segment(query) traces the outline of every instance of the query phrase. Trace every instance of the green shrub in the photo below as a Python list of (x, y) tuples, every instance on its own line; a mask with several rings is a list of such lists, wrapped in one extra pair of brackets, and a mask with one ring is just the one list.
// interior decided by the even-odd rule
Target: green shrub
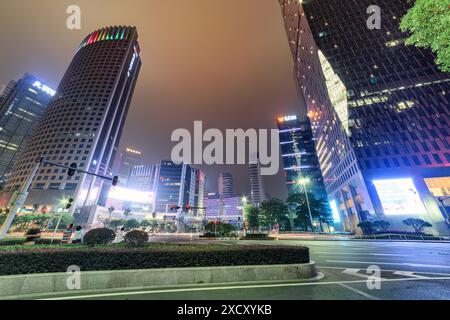
[(14, 239), (10, 239), (0, 240), (0, 246), (10, 246), (23, 245), (23, 244), (28, 241), (24, 238), (18, 238)]
[(257, 245), (239, 246), (211, 245), (170, 245), (150, 244), (141, 248), (112, 247), (106, 248), (78, 247), (71, 249), (71, 247), (47, 249), (38, 248), (31, 250), (0, 251), (0, 275), (66, 272), (67, 266), (72, 265), (79, 265), (82, 271), (123, 270), (162, 268), (204, 267), (225, 266), (294, 264), (309, 263), (309, 249), (304, 247), (256, 246)]
[(40, 238), (41, 232), (41, 230), (37, 228), (33, 228), (28, 230), (27, 230), (26, 234), (25, 234), (27, 242), (34, 241), (38, 238)]
[(115, 232), (113, 230), (106, 228), (100, 228), (91, 230), (88, 233), (87, 232), (83, 239), (83, 243), (89, 245), (97, 245), (108, 244), (112, 243), (116, 236)]
[(129, 232), (125, 235), (124, 240), (125, 243), (129, 245), (136, 246), (141, 246), (148, 242), (149, 238), (148, 234), (146, 232), (139, 230), (135, 230), (130, 232)]

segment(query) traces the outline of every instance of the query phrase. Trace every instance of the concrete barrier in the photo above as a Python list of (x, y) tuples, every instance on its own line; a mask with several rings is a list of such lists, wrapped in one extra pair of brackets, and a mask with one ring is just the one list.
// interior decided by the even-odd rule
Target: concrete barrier
[[(262, 281), (281, 281), (313, 278), (317, 273), (314, 262), (304, 264), (280, 265), (248, 266), (216, 267), (188, 268), (146, 269), (140, 270), (96, 271), (80, 272), (81, 291), (153, 287), (161, 287), (181, 285), (189, 285), (215, 283), (236, 283)], [(69, 288), (68, 283), (73, 283), (74, 274), (58, 273), (51, 274), (38, 274), (7, 276), (0, 277), (0, 298), (16, 297), (26, 295), (53, 293), (62, 293), (75, 292)]]

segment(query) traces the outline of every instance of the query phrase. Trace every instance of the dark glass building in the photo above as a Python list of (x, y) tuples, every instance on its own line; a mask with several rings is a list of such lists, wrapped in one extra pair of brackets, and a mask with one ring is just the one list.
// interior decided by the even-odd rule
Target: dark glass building
[(29, 74), (25, 74), (23, 78), (18, 81), (11, 81), (1, 95), (0, 104), (0, 190), (4, 186), (10, 175), (17, 160), (25, 148), (33, 131), (41, 120), (51, 100), (55, 94), (55, 91), (46, 85), (39, 79)]
[[(436, 198), (450, 194), (449, 113), (450, 75), (439, 71), (434, 62), (434, 57), (429, 50), (404, 45), (408, 35), (400, 32), (400, 20), (414, 3), (406, 0), (365, 0), (355, 1), (307, 0), (300, 2), (280, 0), (292, 50), (296, 63), (296, 74), (298, 78), (318, 142), (316, 146), (320, 160), (322, 148), (337, 149), (343, 145), (341, 162), (331, 154), (332, 167), (327, 172), (323, 172), (327, 192), (343, 219), (345, 230), (355, 231), (352, 216), (361, 220), (388, 220), (391, 224), (391, 229), (402, 230), (406, 228), (401, 221), (407, 218), (419, 218), (432, 223), (434, 233), (448, 234), (448, 216)], [(367, 20), (376, 13), (367, 9), (374, 5), (379, 6), (381, 14), (381, 29), (368, 29)], [(333, 125), (338, 126), (347, 136), (326, 132)], [(364, 181), (356, 183), (355, 177), (362, 176)], [(327, 144), (320, 143), (321, 138), (327, 140)]]
[(277, 119), (278, 126), (280, 134), (280, 144), (282, 157), (288, 190), (288, 194), (303, 192), (302, 186), (298, 181), (304, 179), (308, 180), (307, 189), (310, 192), (318, 199), (324, 199), (327, 201), (328, 197), (325, 190), (322, 174), (318, 158), (316, 152), (315, 144), (310, 122), (308, 120), (302, 121), (296, 116), (285, 116)]
[[(194, 206), (195, 202), (195, 189), (196, 177), (191, 167), (185, 164), (176, 164), (170, 161), (161, 161), (158, 170), (155, 187), (155, 198), (153, 212), (159, 214), (163, 213), (174, 218), (182, 212), (181, 208), (187, 205)], [(180, 209), (172, 209), (175, 207), (180, 207)]]
[[(17, 163), (5, 189), (11, 193), (17, 191), (22, 183), (28, 177), (37, 157), (43, 157), (48, 160), (67, 165), (75, 162), (78, 168), (102, 175), (111, 175), (111, 170), (141, 66), (140, 52), (137, 29), (133, 27), (114, 26), (100, 29), (88, 35), (82, 42), (62, 80), (53, 99), (40, 123), (36, 129), (25, 152)], [(82, 207), (80, 222), (89, 223), (88, 219), (96, 205), (104, 203), (109, 190), (110, 183), (88, 175), (78, 173), (69, 178), (65, 169), (45, 166), (40, 169), (33, 182), (26, 205), (40, 204), (55, 209), (59, 208), (62, 198), (73, 197), (76, 203), (73, 207), (78, 212)]]

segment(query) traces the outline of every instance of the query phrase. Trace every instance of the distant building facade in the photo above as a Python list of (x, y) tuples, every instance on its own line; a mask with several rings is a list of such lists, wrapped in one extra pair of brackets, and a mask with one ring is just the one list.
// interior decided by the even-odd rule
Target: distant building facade
[(43, 84), (41, 80), (30, 74), (26, 74), (18, 81), (11, 81), (0, 96), (0, 191), (7, 181), (11, 174), (14, 166), (25, 149), (34, 130), (43, 116), (51, 100), (54, 96), (56, 91)]
[(250, 198), (251, 204), (255, 206), (259, 206), (262, 202), (266, 200), (266, 194), (264, 190), (263, 179), (261, 173), (261, 164), (258, 155), (251, 155), (250, 160), (249, 166), (250, 186)]
[(218, 190), (220, 191), (218, 191), (222, 198), (229, 198), (233, 197), (233, 192), (234, 186), (233, 181), (233, 177), (231, 173), (222, 173), (219, 175)]

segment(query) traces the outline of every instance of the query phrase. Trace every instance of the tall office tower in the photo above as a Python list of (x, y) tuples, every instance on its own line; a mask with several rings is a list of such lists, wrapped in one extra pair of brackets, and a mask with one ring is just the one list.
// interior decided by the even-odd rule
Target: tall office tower
[(254, 154), (250, 156), (249, 169), (250, 180), (251, 196), (251, 203), (255, 206), (259, 206), (262, 202), (266, 200), (266, 196), (263, 185), (263, 181), (261, 173), (261, 164), (258, 155)]
[(127, 180), (127, 186), (129, 189), (148, 192), (153, 192), (155, 185), (155, 180), (157, 172), (157, 167), (154, 165), (138, 165), (130, 167), (129, 174)]
[[(336, 201), (336, 207), (345, 218), (355, 203), (368, 212), (371, 220), (389, 220), (393, 229), (401, 230), (407, 227), (401, 222), (407, 218), (419, 218), (430, 222), (434, 233), (448, 234), (448, 216), (435, 197), (449, 194), (450, 182), (449, 109), (450, 75), (438, 71), (432, 54), (427, 50), (405, 45), (407, 34), (401, 33), (399, 26), (401, 19), (413, 3), (406, 0), (317, 1), (313, 0), (301, 4), (290, 1), (281, 1), (288, 32), (296, 62), (297, 75), (314, 126), (320, 126), (315, 135), (334, 142), (335, 137), (319, 132), (333, 125), (334, 116), (326, 116), (326, 110), (333, 110), (344, 131), (347, 122), (352, 150), (350, 160), (355, 156), (358, 163), (357, 168), (346, 164), (336, 172), (351, 170), (342, 177), (334, 176), (337, 180), (328, 186), (328, 175), (324, 173), (325, 182), (330, 198)], [(348, 180), (353, 168), (362, 174), (367, 192), (344, 190)], [(367, 21), (372, 16), (376, 16), (377, 11), (366, 14), (372, 4), (381, 8), (381, 29), (369, 29)], [(334, 108), (321, 108), (324, 93)], [(319, 140), (318, 148), (324, 148)], [(346, 97), (338, 93), (337, 87)], [(335, 189), (333, 183), (341, 186)], [(339, 149), (340, 145), (336, 144), (334, 148)]]
[(206, 177), (204, 172), (199, 169), (193, 169), (193, 171), (195, 175), (195, 193), (194, 205), (195, 209), (194, 210), (194, 216), (197, 217), (204, 217), (205, 215), (205, 211), (204, 206), (205, 208), (206, 188)]
[[(158, 170), (155, 187), (155, 199), (153, 208), (153, 212), (160, 214), (170, 214), (174, 217), (182, 212), (181, 208), (187, 205), (194, 206), (195, 186), (195, 176), (192, 172), (192, 168), (185, 164), (176, 164), (170, 161), (161, 161)], [(172, 209), (175, 207), (180, 207), (180, 209)]]
[[(25, 152), (18, 162), (5, 189), (11, 192), (19, 190), (20, 186), (29, 176), (37, 157), (43, 157), (48, 160), (66, 165), (74, 163), (81, 169), (103, 175), (111, 175), (111, 168), (122, 132), (141, 65), (137, 30), (133, 27), (115, 27), (102, 28), (90, 34), (83, 40), (61, 82), (54, 98), (50, 104), (42, 120), (36, 129)], [(84, 210), (93, 207), (105, 200), (111, 183), (89, 175), (77, 173), (72, 177), (67, 176), (67, 170), (49, 166), (42, 166), (33, 181), (26, 205), (41, 204), (57, 209), (65, 196), (75, 198), (74, 208), (84, 207), (79, 223), (87, 223), (86, 214), (91, 216), (92, 210)]]
[[(344, 116), (345, 112), (341, 112), (342, 104), (334, 105), (331, 100), (327, 85), (332, 80), (327, 81), (320, 55), (303, 8), (300, 1), (280, 0), (288, 38), (295, 64), (295, 75), (307, 108), (308, 116), (311, 122), (313, 135), (326, 190), (332, 208), (338, 208), (344, 230), (352, 232), (361, 232), (357, 225), (368, 218), (368, 215), (374, 211), (356, 156), (344, 126), (346, 119), (340, 118), (339, 115)], [(333, 79), (339, 83), (339, 78)]]
[(228, 198), (233, 197), (233, 191), (234, 187), (232, 174), (230, 173), (222, 173), (219, 175), (218, 186), (218, 191), (221, 197), (224, 198)]
[(25, 74), (21, 80), (17, 81), (11, 81), (2, 93), (2, 99), (0, 102), (0, 190), (4, 186), (10, 175), (17, 160), (25, 148), (33, 131), (37, 126), (55, 93), (55, 91), (42, 83), (39, 79), (29, 74)]
[(325, 189), (319, 162), (316, 152), (315, 144), (310, 123), (308, 120), (302, 121), (296, 116), (284, 116), (277, 119), (278, 126), (280, 134), (280, 144), (287, 184), (289, 194), (303, 192), (303, 186), (298, 182), (302, 179), (309, 181), (305, 185), (308, 192), (312, 192), (317, 199), (323, 199), (327, 201), (327, 195)]
[(138, 150), (132, 148), (126, 147), (119, 155), (113, 167), (113, 175), (119, 176), (119, 181), (123, 184), (127, 184), (131, 168), (138, 165), (142, 164), (142, 152)]

